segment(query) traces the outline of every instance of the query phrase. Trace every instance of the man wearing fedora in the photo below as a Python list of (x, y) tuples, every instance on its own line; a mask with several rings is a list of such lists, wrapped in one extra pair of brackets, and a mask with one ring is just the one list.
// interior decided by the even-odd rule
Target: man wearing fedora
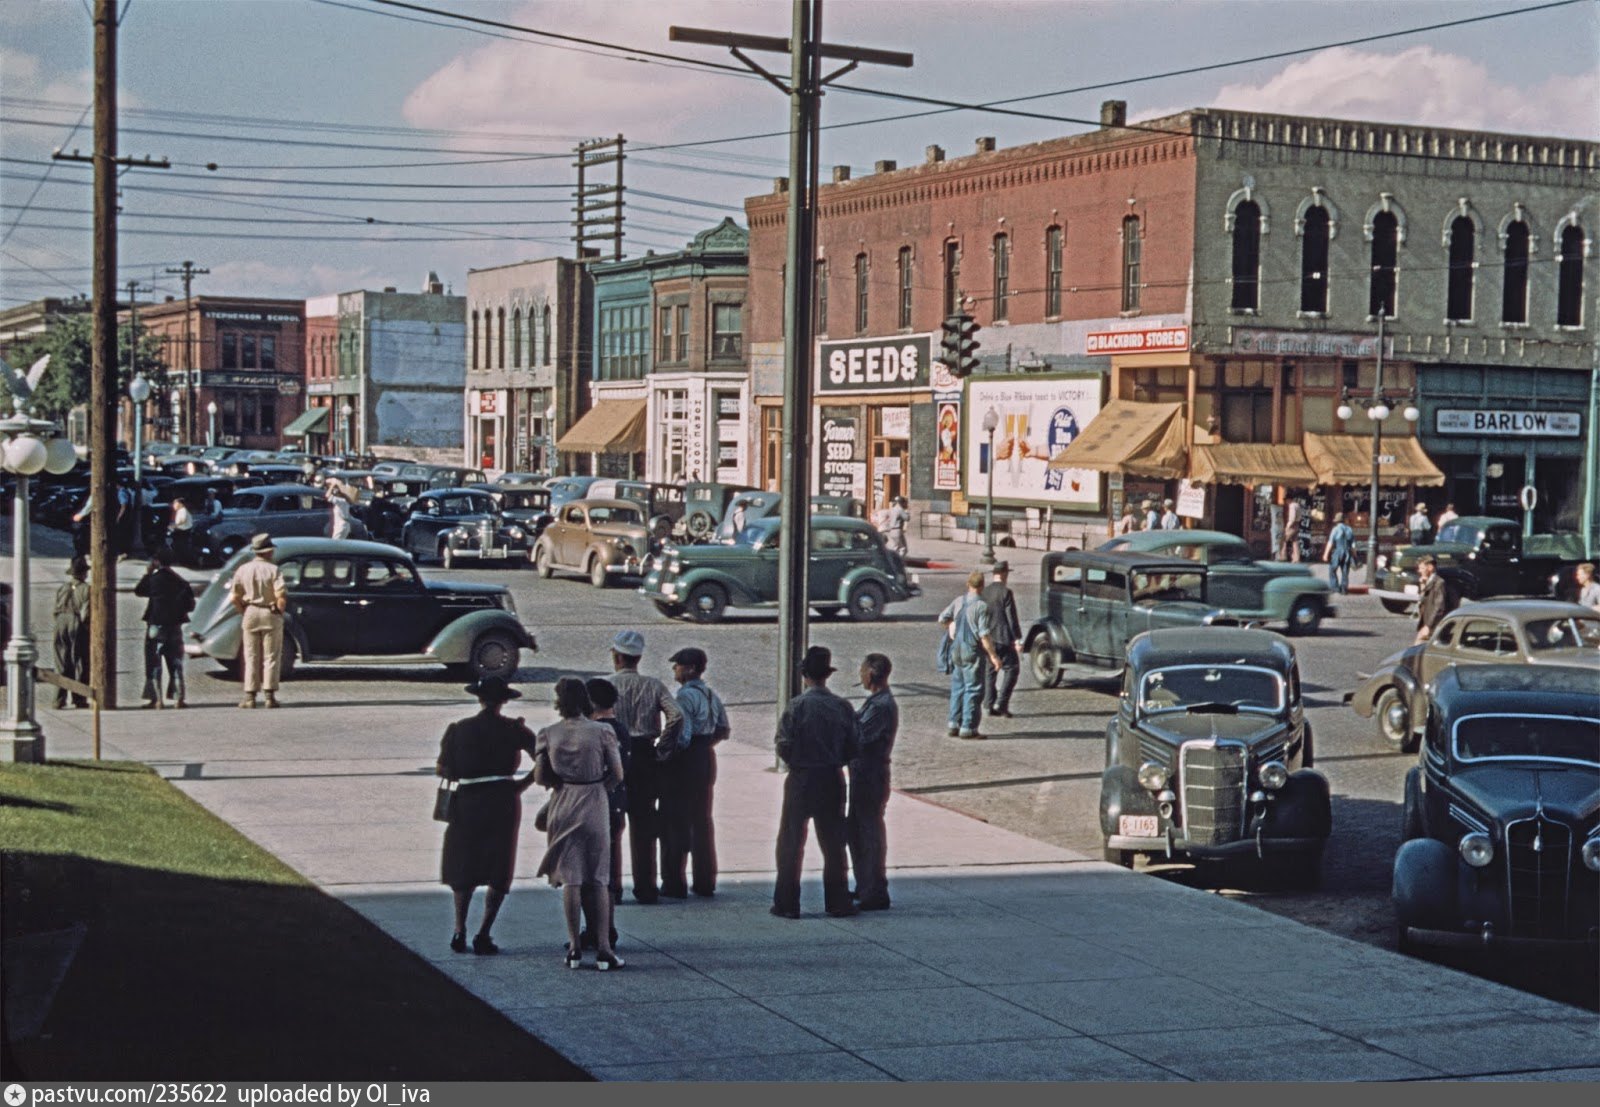
[(844, 767), (860, 754), (861, 725), (850, 703), (827, 688), (827, 677), (835, 671), (828, 648), (809, 646), (799, 669), (805, 689), (788, 704), (778, 724), (775, 750), (787, 769), (776, 851), (776, 883), (771, 915), (791, 919), (800, 918), (800, 883), (808, 820), (814, 822), (824, 861), (823, 878), (825, 913), (835, 917), (853, 916), (858, 910), (849, 898), (847, 871), (847, 831)]
[(663, 737), (675, 747), (684, 718), (672, 694), (661, 680), (637, 671), (646, 646), (642, 633), (632, 629), (616, 632), (610, 647), (614, 673), (610, 679), (617, 690), (616, 716), (629, 734), (630, 754), (627, 775), (627, 824), (635, 900), (643, 905), (659, 903), (657, 848), (662, 834), (659, 806), (663, 766), (657, 764), (656, 746)]
[(1008, 585), (1010, 567), (1007, 560), (998, 560), (992, 569), (993, 581), (982, 590), (982, 598), (989, 606), (993, 646), (999, 657), (1001, 667), (983, 666), (983, 689), (985, 709), (990, 716), (1012, 718), (1009, 707), (1011, 696), (1019, 676), (1022, 633), (1014, 594)]
[(254, 558), (236, 570), (230, 586), (231, 603), (241, 613), (243, 697), (238, 707), (255, 709), (257, 692), (263, 692), (266, 708), (276, 708), (284, 624), (283, 614), (287, 606), (286, 586), (280, 569), (273, 562), (275, 547), (269, 534), (260, 532), (250, 540)]

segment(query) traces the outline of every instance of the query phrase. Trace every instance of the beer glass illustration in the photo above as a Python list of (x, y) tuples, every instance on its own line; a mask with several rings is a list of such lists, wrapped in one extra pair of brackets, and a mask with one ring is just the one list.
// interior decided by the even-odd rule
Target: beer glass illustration
[(1029, 429), (1029, 413), (1025, 407), (1007, 416), (1008, 421), (1011, 425), (1014, 436), (1014, 443), (1009, 463), (1008, 473), (1011, 486), (1017, 487), (1023, 466), (1023, 461), (1032, 455), (1027, 441)]

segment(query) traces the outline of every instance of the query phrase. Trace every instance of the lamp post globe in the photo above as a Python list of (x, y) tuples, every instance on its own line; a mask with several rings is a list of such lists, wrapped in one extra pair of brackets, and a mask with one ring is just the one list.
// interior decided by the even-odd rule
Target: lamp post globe
[(1342, 402), (1336, 409), (1336, 415), (1340, 420), (1347, 421), (1354, 417), (1354, 408), (1347, 402)]
[(1376, 422), (1381, 422), (1387, 419), (1391, 413), (1391, 409), (1386, 402), (1381, 401), (1368, 410), (1369, 418)]
[(1414, 403), (1406, 406), (1403, 410), (1403, 418), (1408, 422), (1415, 423), (1420, 419), (1421, 411)]
[(24, 476), (33, 476), (45, 468), (48, 450), (45, 442), (31, 434), (24, 433), (11, 438), (4, 444), (4, 467), (7, 471)]
[(353, 438), (351, 420), (355, 410), (348, 401), (342, 404), (340, 411), (344, 436), (345, 454), (350, 454), (353, 448)]
[(63, 475), (72, 471), (78, 460), (75, 448), (71, 440), (64, 437), (55, 437), (46, 442), (46, 452), (45, 471), (53, 475)]
[(208, 415), (207, 447), (211, 447), (215, 445), (216, 430), (216, 419), (218, 407), (214, 400), (207, 403), (206, 408)]

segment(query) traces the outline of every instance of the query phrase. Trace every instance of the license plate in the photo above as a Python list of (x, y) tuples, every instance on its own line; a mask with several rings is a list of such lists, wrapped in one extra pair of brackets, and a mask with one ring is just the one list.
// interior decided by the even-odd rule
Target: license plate
[(1415, 584), (1405, 584), (1403, 588), (1404, 593), (1408, 595), (1417, 595), (1419, 592), (1419, 586)]
[(1158, 817), (1154, 815), (1120, 815), (1119, 820), (1119, 835), (1133, 837), (1154, 837), (1158, 835)]

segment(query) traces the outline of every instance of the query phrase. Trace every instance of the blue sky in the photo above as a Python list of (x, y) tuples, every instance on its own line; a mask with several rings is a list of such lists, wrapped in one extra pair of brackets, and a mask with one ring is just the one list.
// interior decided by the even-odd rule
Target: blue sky
[[(186, 258), (213, 271), (195, 282), (197, 293), (302, 297), (358, 288), (417, 289), (429, 268), (462, 292), (467, 269), (570, 252), (570, 149), (579, 138), (624, 134), (630, 141), (628, 251), (675, 249), (784, 174), (788, 147), (782, 135), (652, 152), (641, 147), (782, 132), (788, 120), (786, 99), (760, 80), (551, 43), (473, 33), (450, 21), (358, 0), (130, 0), (120, 29), (121, 153), (170, 157), (171, 172), (135, 171), (123, 176), (122, 280), (141, 278), (158, 298), (182, 287), (159, 270)], [(1105, 3), (1062, 0), (826, 0), (824, 38), (914, 53), (913, 69), (860, 68), (841, 83), (976, 103), (1098, 84), (1531, 6), (1463, 0), (1125, 0)], [(1105, 98), (1127, 99), (1133, 119), (1207, 105), (1600, 139), (1600, 4), (1587, 0), (1544, 11), (1186, 76), (1120, 84), (1028, 102), (1028, 110), (1091, 120)], [(0, 306), (88, 289), (91, 245), (85, 168), (35, 165), (57, 146), (92, 148), (88, 116), (93, 42), (86, 0), (0, 0), (0, 155), (0, 296)], [(669, 43), (669, 24), (787, 35), (788, 0), (418, 0), (427, 6), (564, 34), (718, 62), (732, 61), (724, 51)], [(1084, 130), (1080, 124), (961, 111), (879, 123), (917, 107), (840, 89), (825, 97), (824, 123), (822, 148), (822, 165), (851, 164), (858, 176), (882, 158), (914, 165), (935, 142), (957, 157), (991, 134), (1002, 147)]]

